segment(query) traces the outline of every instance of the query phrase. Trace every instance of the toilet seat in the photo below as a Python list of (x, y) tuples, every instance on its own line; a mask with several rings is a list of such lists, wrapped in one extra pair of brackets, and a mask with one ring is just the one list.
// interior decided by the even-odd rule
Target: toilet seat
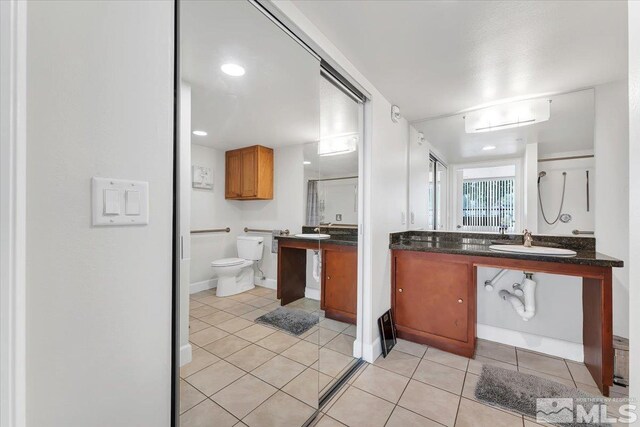
[(247, 261), (241, 258), (225, 258), (223, 259), (215, 260), (210, 264), (214, 267), (223, 267), (234, 266), (239, 265)]

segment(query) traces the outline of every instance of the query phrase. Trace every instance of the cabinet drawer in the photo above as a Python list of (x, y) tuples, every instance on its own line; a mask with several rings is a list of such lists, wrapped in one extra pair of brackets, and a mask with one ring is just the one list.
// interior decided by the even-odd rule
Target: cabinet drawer
[(468, 298), (471, 274), (471, 265), (463, 262), (445, 262), (427, 259), (416, 256), (401, 256), (395, 258), (395, 324), (417, 331), (462, 342), (468, 342), (469, 304)]

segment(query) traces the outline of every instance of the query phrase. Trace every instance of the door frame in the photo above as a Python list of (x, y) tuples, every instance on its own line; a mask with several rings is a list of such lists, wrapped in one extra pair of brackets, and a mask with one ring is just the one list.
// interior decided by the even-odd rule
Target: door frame
[(26, 422), (26, 334), (25, 319), (26, 315), (25, 282), (26, 260), (25, 256), (26, 238), (26, 92), (27, 3), (19, 0), (0, 1), (0, 49), (1, 77), (0, 92), (8, 95), (1, 98), (0, 171), (0, 205), (1, 209), (0, 270), (0, 350), (1, 375), (0, 388), (0, 426), (24, 427)]

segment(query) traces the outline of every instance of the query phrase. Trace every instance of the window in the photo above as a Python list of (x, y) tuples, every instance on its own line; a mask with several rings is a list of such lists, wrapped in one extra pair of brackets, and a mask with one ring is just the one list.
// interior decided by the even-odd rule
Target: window
[(458, 228), (469, 231), (486, 231), (490, 232), (501, 231), (514, 232), (516, 223), (516, 177), (514, 165), (503, 166), (462, 169), (462, 182), (460, 199), (461, 203), (458, 214)]
[(430, 154), (429, 163), (428, 212), (428, 229), (433, 230), (441, 230), (446, 228), (446, 205), (447, 183), (447, 167), (434, 156)]

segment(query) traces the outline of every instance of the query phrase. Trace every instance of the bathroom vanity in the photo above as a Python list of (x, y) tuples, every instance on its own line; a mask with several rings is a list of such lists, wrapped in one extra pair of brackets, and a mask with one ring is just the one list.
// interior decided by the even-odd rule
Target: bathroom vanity
[[(321, 267), (321, 309), (325, 311), (325, 317), (354, 324), (356, 323), (357, 289), (357, 234), (346, 230), (334, 231), (322, 229), (322, 233), (329, 232), (331, 237), (327, 239), (320, 239), (291, 236), (278, 236), (278, 263), (277, 296), (283, 306), (305, 297), (305, 293), (307, 273), (307, 250), (320, 251), (322, 260)], [(309, 233), (314, 229), (308, 230), (306, 226), (304, 233)]]
[(623, 267), (622, 261), (596, 252), (594, 238), (535, 236), (533, 241), (574, 250), (576, 255), (572, 257), (555, 257), (492, 251), (491, 244), (522, 244), (522, 236), (493, 234), (409, 231), (390, 235), (391, 263), (391, 301), (398, 337), (425, 344), (467, 357), (473, 357), (475, 351), (476, 329), (476, 292), (478, 267), (488, 267), (582, 277), (583, 334), (584, 362), (604, 396), (608, 396), (613, 380), (612, 287), (612, 267)]

